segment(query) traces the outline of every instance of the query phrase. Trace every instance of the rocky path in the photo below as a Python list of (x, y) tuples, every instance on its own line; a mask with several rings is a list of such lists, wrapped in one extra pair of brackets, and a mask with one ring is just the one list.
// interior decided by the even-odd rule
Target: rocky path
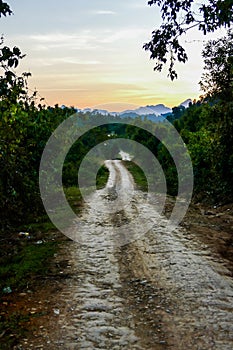
[[(94, 193), (85, 207), (79, 220), (79, 244), (68, 240), (62, 252), (64, 258), (69, 260), (69, 270), (72, 278), (66, 280), (59, 294), (55, 296), (59, 311), (46, 328), (46, 334), (39, 339), (32, 339), (22, 346), (21, 349), (58, 349), (77, 350), (81, 349), (122, 350), (146, 349), (203, 350), (217, 349), (226, 350), (233, 350), (233, 281), (223, 260), (218, 256), (212, 254), (207, 245), (196, 239), (195, 233), (181, 228), (171, 231), (167, 230), (167, 219), (156, 212), (154, 206), (146, 201), (144, 194), (134, 189), (134, 184), (131, 176), (119, 161), (108, 161), (106, 165), (110, 168), (110, 175), (106, 189)], [(142, 234), (143, 225), (139, 225), (137, 220), (139, 213), (143, 215), (145, 225), (153, 221), (153, 226), (146, 234)]]

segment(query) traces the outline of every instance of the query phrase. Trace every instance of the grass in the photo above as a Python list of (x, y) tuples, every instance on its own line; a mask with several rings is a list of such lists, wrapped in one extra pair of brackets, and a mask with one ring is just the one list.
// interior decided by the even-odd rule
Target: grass
[(82, 196), (80, 191), (78, 187), (74, 186), (71, 187), (65, 188), (64, 187), (64, 192), (67, 200), (70, 206), (77, 215), (79, 213), (82, 206)]
[(12, 255), (4, 256), (0, 259), (0, 294), (3, 293), (4, 288), (10, 287), (12, 291), (18, 291), (33, 284), (33, 280), (39, 275), (44, 275), (47, 273), (49, 265), (49, 261), (54, 255), (58, 248), (58, 243), (53, 241), (45, 242), (38, 244), (36, 242), (32, 242), (28, 240), (23, 242), (23, 246), (17, 247), (17, 253)]
[[(3, 289), (9, 286), (13, 291), (23, 289), (31, 283), (36, 276), (46, 274), (49, 266), (49, 262), (58, 248), (58, 242), (52, 241), (51, 238), (51, 232), (56, 230), (56, 228), (45, 214), (44, 216), (39, 217), (33, 222), (22, 226), (18, 228), (18, 232), (7, 237), (2, 237), (1, 243), (0, 266), (0, 296), (4, 294)], [(82, 205), (82, 196), (78, 187), (72, 186), (74, 187), (65, 188), (64, 190), (67, 200), (74, 212), (78, 214), (80, 212)], [(108, 169), (104, 166), (102, 166), (97, 173), (96, 182), (97, 189), (101, 189), (106, 185), (109, 175)], [(20, 231), (29, 232), (31, 239), (19, 238), (18, 234)], [(130, 170), (135, 169), (136, 168), (131, 165)], [(138, 178), (140, 174), (136, 167)], [(36, 244), (39, 240), (43, 242), (40, 244)]]
[[(37, 289), (44, 277), (54, 269), (52, 262), (55, 254), (59, 249), (59, 245), (62, 238), (58, 233), (56, 228), (49, 219), (47, 215), (43, 214), (30, 223), (20, 226), (13, 232), (4, 233), (0, 237), (0, 297), (1, 301), (12, 303), (14, 299), (18, 300), (18, 293), (28, 290), (33, 291)], [(7, 349), (12, 349), (17, 345), (19, 340), (26, 336), (27, 332), (26, 324), (31, 316), (26, 315), (20, 310), (13, 311), (6, 308), (6, 312), (0, 314), (0, 347), (2, 350)], [(64, 189), (65, 194), (70, 205), (77, 214), (82, 204), (82, 199), (80, 191), (76, 186)], [(20, 237), (19, 234), (20, 231), (29, 233), (30, 238), (24, 236)]]
[[(11, 237), (5, 237), (1, 240), (0, 269), (0, 295), (2, 295), (4, 288), (9, 287), (13, 290), (21, 290), (31, 282), (36, 276), (46, 274), (49, 265), (49, 261), (57, 250), (58, 248), (58, 243), (50, 239), (48, 234), (57, 229), (45, 214), (44, 216), (39, 217), (33, 222), (19, 227), (17, 233), (11, 235)], [(65, 188), (64, 190), (67, 200), (74, 212), (78, 214), (80, 212), (82, 205), (82, 197), (80, 191), (77, 187), (73, 186), (74, 187)], [(97, 189), (103, 188), (107, 181), (109, 173), (106, 167), (102, 166), (97, 175)], [(29, 232), (31, 238), (29, 239), (17, 237), (19, 231)], [(36, 244), (38, 240), (42, 241), (42, 244)]]
[(20, 339), (27, 336), (28, 331), (25, 325), (26, 322), (30, 321), (30, 319), (29, 315), (24, 315), (19, 312), (15, 312), (13, 313), (7, 317), (3, 315), (0, 315), (0, 334), (2, 335), (1, 350), (5, 350), (14, 349)]
[(35, 221), (25, 225), (20, 226), (18, 229), (19, 233), (21, 231), (25, 232), (36, 233), (38, 232), (43, 233), (47, 233), (47, 232), (56, 230), (56, 228), (53, 224), (49, 219), (47, 215), (43, 215), (45, 216), (38, 217)]
[[(53, 227), (48, 220), (48, 218), (44, 217), (44, 222), (37, 223), (33, 223), (27, 226), (30, 230), (30, 239), (19, 237), (18, 232), (10, 235), (1, 240), (0, 263), (0, 299), (11, 307), (6, 306), (4, 310), (0, 315), (0, 347), (2, 350), (13, 349), (23, 337), (27, 337), (27, 323), (30, 319), (30, 315), (19, 309), (12, 310), (12, 305), (15, 305), (14, 300), (18, 300), (18, 293), (22, 291), (24, 292), (28, 290), (32, 291), (37, 290), (41, 280), (49, 272), (52, 267), (51, 263), (55, 254), (59, 248), (59, 242), (55, 241), (50, 231), (45, 234), (45, 231)], [(8, 295), (7, 288), (10, 292)]]
[[(70, 187), (64, 188), (64, 192), (67, 200), (69, 204), (75, 213), (77, 214), (79, 213), (82, 206), (82, 195), (78, 187), (76, 186), (72, 186)], [(96, 186), (97, 190), (104, 188), (108, 180), (109, 174), (109, 172), (107, 168), (103, 165), (99, 170), (96, 177)], [(91, 187), (90, 192), (93, 190)]]
[(147, 192), (148, 190), (148, 185), (146, 177), (144, 173), (140, 167), (135, 163), (131, 161), (123, 161), (123, 163), (128, 170), (132, 175), (136, 184), (138, 189), (142, 191)]
[(101, 189), (105, 187), (107, 183), (109, 175), (109, 171), (106, 166), (103, 165), (99, 170), (97, 174), (96, 181), (96, 186), (97, 190)]

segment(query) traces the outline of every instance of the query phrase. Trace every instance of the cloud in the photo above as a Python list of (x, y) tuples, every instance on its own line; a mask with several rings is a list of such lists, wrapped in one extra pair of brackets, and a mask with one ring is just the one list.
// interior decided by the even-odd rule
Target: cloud
[(110, 44), (119, 41), (125, 42), (128, 40), (136, 40), (140, 37), (144, 37), (147, 32), (144, 28), (139, 28), (134, 27), (130, 28), (123, 28), (117, 31), (108, 29), (92, 31), (88, 30), (78, 32), (73, 34), (67, 33), (54, 33), (38, 34), (27, 36), (23, 39), (33, 41), (33, 49), (37, 51), (43, 51), (51, 49), (60, 48), (69, 48), (73, 50), (101, 50), (101, 48), (106, 48), (106, 44)]
[(67, 92), (68, 90), (68, 92), (72, 91), (79, 92), (89, 92), (89, 89), (79, 88), (65, 88), (63, 87), (59, 88), (55, 88), (53, 87), (45, 88), (43, 86), (42, 91), (58, 91), (65, 92), (63, 91)]
[(61, 33), (52, 33), (40, 34), (30, 35), (29, 37), (25, 37), (25, 40), (30, 39), (28, 40), (33, 41), (34, 45), (33, 49), (37, 51), (53, 49), (60, 48), (69, 48), (75, 50), (94, 50), (99, 47), (98, 42), (98, 38), (96, 34), (92, 33), (88, 30), (84, 31), (77, 33), (73, 34), (65, 33), (67, 34)]
[(98, 15), (115, 15), (116, 13), (116, 12), (109, 10), (100, 10), (93, 12)]
[(72, 40), (73, 40), (77, 37), (75, 35), (58, 33), (49, 33), (47, 34), (42, 34), (30, 35), (29, 38), (38, 42), (43, 43), (57, 43), (64, 42)]
[(60, 57), (51, 58), (47, 57), (46, 59), (39, 58), (34, 60), (34, 62), (36, 62), (41, 66), (51, 66), (55, 64), (68, 64), (83, 65), (88, 66), (93, 65), (100, 65), (101, 63), (100, 61), (96, 60), (90, 60), (80, 59), (76, 57)]
[(55, 61), (60, 62), (62, 62), (70, 64), (87, 65), (97, 65), (101, 64), (101, 62), (97, 60), (81, 60), (75, 57), (64, 57), (56, 60), (55, 58)]

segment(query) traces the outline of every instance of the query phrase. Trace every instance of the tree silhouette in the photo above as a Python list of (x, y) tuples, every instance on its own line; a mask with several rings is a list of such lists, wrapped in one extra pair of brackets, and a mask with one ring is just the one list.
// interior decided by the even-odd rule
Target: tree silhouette
[(168, 76), (173, 80), (177, 77), (177, 73), (174, 67), (176, 61), (185, 63), (188, 59), (187, 53), (181, 44), (180, 39), (182, 35), (186, 34), (189, 29), (196, 27), (205, 35), (222, 27), (229, 27), (233, 21), (233, 0), (201, 0), (197, 3), (192, 0), (151, 0), (147, 3), (151, 6), (157, 4), (160, 8), (161, 16), (163, 21), (159, 29), (155, 29), (152, 33), (152, 37), (150, 42), (144, 44), (143, 48), (147, 51), (150, 51), (150, 58), (157, 61), (154, 70), (161, 71), (164, 65), (170, 60)]
[(0, 17), (10, 15), (12, 14), (12, 10), (11, 10), (9, 5), (5, 2), (4, 2), (1, 0), (0, 1)]
[(201, 88), (205, 93), (205, 97), (216, 97), (220, 98), (225, 101), (232, 101), (233, 79), (233, 31), (229, 30), (227, 36), (225, 36), (216, 40), (211, 40), (206, 44), (202, 54), (205, 64), (204, 68), (205, 72), (202, 76), (202, 79), (200, 83)]

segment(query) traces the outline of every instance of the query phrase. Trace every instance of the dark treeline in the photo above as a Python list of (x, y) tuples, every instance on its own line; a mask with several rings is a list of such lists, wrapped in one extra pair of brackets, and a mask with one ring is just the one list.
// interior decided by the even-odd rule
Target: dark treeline
[[(60, 123), (75, 113), (75, 108), (46, 107), (43, 103), (43, 99), (39, 101), (37, 93), (30, 93), (28, 86), (29, 73), (24, 73), (20, 76), (16, 76), (15, 69), (24, 56), (18, 48), (11, 48), (4, 46), (4, 42), (1, 38), (0, 49), (0, 178), (0, 229), (4, 232), (34, 219), (44, 214), (38, 184), (40, 161), (44, 148), (50, 136)], [(194, 102), (186, 109), (179, 106), (173, 108), (173, 113), (168, 118), (181, 135), (189, 150), (193, 164), (195, 185), (194, 192), (195, 198), (203, 200), (207, 198), (215, 202), (231, 201), (233, 197), (232, 179), (233, 173), (233, 108), (232, 95), (233, 49), (232, 32), (229, 31), (226, 37), (208, 43), (203, 52), (203, 56), (205, 63), (205, 72), (202, 77), (201, 86), (204, 94), (199, 101)], [(93, 126), (92, 130), (82, 136), (72, 147), (66, 158), (63, 170), (63, 180), (64, 186), (70, 186), (77, 185), (78, 168), (84, 156), (96, 145), (102, 142), (119, 137), (131, 139), (147, 147), (156, 157), (162, 166), (166, 176), (169, 194), (176, 195), (177, 191), (177, 174), (174, 162), (165, 145), (153, 136), (155, 129), (159, 130), (160, 135), (164, 134), (164, 139), (169, 139), (169, 134), (164, 123), (154, 123), (145, 118), (129, 119), (128, 124), (118, 117), (98, 115), (89, 113), (79, 113), (77, 117), (80, 121), (87, 122)], [(0, 14), (9, 14), (9, 9), (1, 2)], [(104, 125), (100, 127), (94, 127), (96, 119)], [(114, 150), (115, 157), (119, 151), (119, 147)]]
[[(30, 220), (41, 214), (43, 208), (40, 198), (38, 181), (40, 160), (44, 148), (49, 137), (59, 124), (75, 112), (73, 108), (45, 107), (36, 107), (34, 103), (30, 104), (17, 103), (8, 105), (6, 100), (1, 100), (0, 104), (1, 116), (0, 141), (0, 186), (1, 206), (0, 211), (2, 228)], [(193, 163), (195, 186), (194, 191), (196, 198), (207, 199), (214, 201), (224, 201), (232, 199), (233, 140), (232, 103), (224, 103), (220, 101), (213, 103), (197, 101), (188, 108), (177, 107), (173, 109), (173, 113), (169, 118), (179, 132), (187, 146)], [(65, 187), (77, 185), (77, 179), (79, 166), (83, 158), (93, 147), (102, 142), (106, 141), (107, 148), (112, 146), (107, 141), (120, 137), (134, 140), (148, 148), (156, 157), (162, 166), (166, 176), (169, 194), (176, 195), (177, 191), (177, 176), (175, 164), (165, 145), (153, 136), (155, 129), (166, 138), (167, 129), (163, 122), (156, 124), (147, 120), (137, 119), (137, 125), (141, 124), (141, 128), (134, 126), (135, 120), (127, 120), (131, 124), (115, 123), (123, 120), (111, 116), (93, 115), (89, 113), (80, 113), (76, 116), (81, 120), (97, 120), (104, 124), (100, 127), (95, 127), (80, 138), (72, 147), (67, 155), (63, 170), (63, 183)], [(117, 147), (113, 153), (116, 158), (121, 147)], [(144, 129), (150, 129), (151, 133)]]

